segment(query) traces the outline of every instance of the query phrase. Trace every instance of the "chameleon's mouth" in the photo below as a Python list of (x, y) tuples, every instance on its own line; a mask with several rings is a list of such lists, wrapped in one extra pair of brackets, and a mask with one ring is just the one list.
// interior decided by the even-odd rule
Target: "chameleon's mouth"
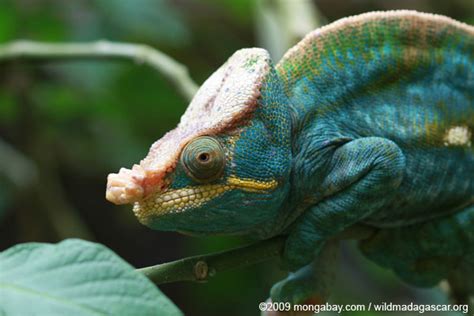
[(277, 180), (263, 181), (248, 179), (242, 179), (234, 177), (229, 177), (226, 184), (209, 184), (170, 190), (163, 192), (158, 192), (140, 201), (134, 203), (133, 211), (141, 223), (145, 224), (152, 218), (167, 214), (180, 213), (190, 209), (194, 209), (232, 189), (240, 189), (248, 192), (259, 193), (264, 193), (275, 189), (278, 185)]

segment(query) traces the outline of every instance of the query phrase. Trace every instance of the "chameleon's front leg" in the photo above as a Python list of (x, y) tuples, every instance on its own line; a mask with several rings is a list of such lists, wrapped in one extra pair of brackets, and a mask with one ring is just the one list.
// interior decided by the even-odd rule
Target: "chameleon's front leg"
[(275, 284), (271, 290), (271, 298), (273, 302), (290, 302), (294, 304), (300, 303), (303, 304), (317, 304), (324, 303), (329, 295), (333, 283), (334, 283), (337, 264), (337, 256), (339, 248), (339, 242), (334, 240), (327, 243), (323, 248), (318, 258), (307, 265), (292, 273), (285, 279)]
[[(273, 298), (291, 297), (295, 299), (291, 303), (298, 304), (312, 297), (327, 298), (322, 290), (324, 286), (317, 283), (324, 282), (319, 273), (314, 274), (306, 273), (308, 266), (311, 262), (319, 262), (321, 253), (328, 240), (365, 217), (381, 209), (395, 192), (402, 180), (405, 167), (405, 158), (399, 147), (393, 142), (383, 138), (369, 137), (351, 141), (336, 149), (330, 165), (331, 170), (321, 186), (325, 198), (320, 202), (309, 209), (296, 224), (289, 236), (286, 243), (284, 257), (291, 271), (297, 271), (281, 282), (272, 291)], [(296, 297), (291, 296), (290, 291), (295, 291), (296, 287), (300, 289), (295, 293), (305, 293)]]

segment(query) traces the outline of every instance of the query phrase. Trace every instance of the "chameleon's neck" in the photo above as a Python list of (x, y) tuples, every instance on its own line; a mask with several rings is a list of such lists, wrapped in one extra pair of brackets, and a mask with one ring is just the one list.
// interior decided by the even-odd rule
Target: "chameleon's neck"
[(294, 88), (290, 96), (279, 89), (285, 86), (275, 83), (286, 82), (273, 79), (268, 81), (274, 85), (271, 94), (264, 94), (262, 99), (266, 102), (263, 108), (268, 112), (268, 117), (277, 117), (278, 121), (268, 125), (270, 131), (278, 131), (278, 137), (273, 141), (281, 143), (279, 145), (292, 150), (288, 154), (288, 160), (289, 175), (282, 178), (287, 188), (286, 198), (279, 207), (272, 222), (265, 225), (259, 225), (251, 233), (259, 238), (267, 238), (280, 233), (288, 227), (309, 207), (322, 199), (324, 193), (319, 191), (321, 183), (326, 176), (329, 162), (334, 151), (340, 143), (348, 140), (340, 132), (339, 123), (334, 120), (334, 115), (328, 115), (321, 106), (317, 98), (307, 91)]
[[(307, 208), (317, 203), (324, 198), (325, 194), (320, 185), (327, 176), (332, 156), (337, 148), (351, 139), (348, 132), (344, 132), (344, 128), (334, 115), (330, 115), (319, 107), (317, 100), (310, 101), (304, 100), (304, 96), (295, 95), (290, 100), (288, 108), (291, 113), (292, 121), (291, 127), (292, 131), (292, 151), (291, 174), (289, 180), (290, 189), (288, 196), (279, 213), (279, 217), (274, 224), (275, 230), (281, 232), (291, 225)], [(307, 102), (301, 104), (301, 99)]]

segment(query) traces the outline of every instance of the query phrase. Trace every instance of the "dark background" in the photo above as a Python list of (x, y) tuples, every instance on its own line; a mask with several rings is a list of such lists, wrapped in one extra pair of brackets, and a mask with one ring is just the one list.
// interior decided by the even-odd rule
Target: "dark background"
[[(104, 197), (107, 174), (137, 162), (145, 156), (150, 144), (176, 125), (187, 104), (159, 74), (147, 67), (127, 62), (59, 62), (29, 63), (16, 61), (0, 63), (0, 251), (20, 242), (54, 242), (73, 237), (91, 240), (105, 244), (134, 266), (141, 267), (197, 254), (228, 248), (242, 242), (236, 237), (193, 238), (170, 233), (152, 231), (137, 222), (128, 206), (118, 207), (107, 202)], [(54, 42), (87, 41), (102, 39), (149, 44), (187, 65), (195, 82), (201, 83), (237, 49), (255, 46), (268, 48), (276, 60), (308, 30), (339, 18), (369, 11), (403, 8), (443, 14), (474, 25), (474, 0), (431, 1), (425, 0), (386, 1), (352, 0), (291, 1), (213, 0), (187, 0), (171, 1), (149, 0), (76, 0), (0, 0), (0, 44), (17, 39), (29, 39)], [(162, 286), (162, 290), (188, 315), (258, 315), (257, 303), (266, 299), (272, 283), (284, 276), (275, 261), (252, 267), (223, 273), (205, 284), (181, 283)], [(371, 301), (435, 303), (445, 301), (439, 290), (416, 290), (403, 285), (390, 273), (362, 259), (352, 245), (345, 245), (333, 302), (362, 304)]]

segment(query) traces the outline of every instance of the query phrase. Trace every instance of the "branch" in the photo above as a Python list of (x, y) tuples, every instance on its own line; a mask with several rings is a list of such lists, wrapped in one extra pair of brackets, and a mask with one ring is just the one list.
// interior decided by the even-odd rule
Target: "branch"
[(187, 100), (191, 100), (198, 88), (196, 84), (190, 77), (186, 67), (165, 54), (151, 47), (146, 45), (123, 43), (117, 43), (105, 41), (99, 41), (91, 43), (44, 43), (24, 40), (20, 40), (5, 44), (0, 46), (0, 61), (6, 61), (18, 59), (37, 60), (68, 59), (120, 59), (131, 60), (138, 64), (146, 64), (160, 73), (173, 85), (177, 92)]
[[(157, 285), (167, 283), (181, 281), (206, 281), (217, 273), (223, 271), (248, 266), (277, 257), (281, 257), (286, 239), (286, 236), (279, 236), (242, 247), (211, 254), (195, 256), (153, 266), (137, 269)], [(369, 237), (375, 230), (367, 226), (360, 225), (356, 225), (336, 236), (335, 239), (339, 240), (352, 239), (364, 239)]]
[(225, 251), (206, 255), (195, 256), (153, 266), (139, 269), (137, 271), (141, 272), (152, 281), (156, 284), (160, 284), (181, 281), (206, 281), (210, 277), (221, 271), (244, 267), (250, 265), (267, 260), (274, 257), (281, 256), (286, 238), (282, 235), (271, 239), (246, 246)]

